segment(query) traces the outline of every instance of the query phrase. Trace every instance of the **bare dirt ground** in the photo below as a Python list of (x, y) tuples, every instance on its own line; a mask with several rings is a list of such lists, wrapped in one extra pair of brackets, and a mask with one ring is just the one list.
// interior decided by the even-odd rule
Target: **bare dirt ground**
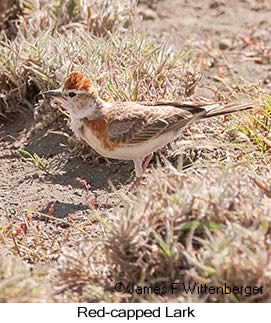
[[(133, 166), (131, 162), (113, 161), (107, 162), (103, 159), (95, 163), (84, 161), (71, 152), (73, 145), (65, 135), (53, 133), (57, 126), (51, 124), (45, 129), (39, 129), (31, 113), (27, 112), (20, 116), (20, 121), (15, 115), (11, 121), (5, 121), (1, 128), (0, 149), (1, 165), (0, 169), (1, 183), (0, 196), (1, 200), (0, 209), (1, 214), (8, 212), (15, 213), (26, 208), (46, 212), (51, 204), (56, 201), (55, 216), (65, 217), (69, 214), (80, 214), (88, 209), (82, 197), (82, 187), (76, 179), (80, 177), (89, 183), (92, 193), (99, 197), (101, 205), (106, 201), (110, 204), (108, 194), (111, 190), (109, 180), (118, 188), (124, 189), (131, 183)], [(271, 27), (269, 5), (268, 1), (263, 1), (259, 4), (253, 1), (207, 1), (163, 0), (151, 9), (144, 5), (141, 10), (144, 18), (143, 29), (159, 37), (168, 37), (175, 51), (189, 46), (202, 53), (206, 52), (206, 56), (203, 55), (203, 78), (195, 93), (211, 98), (213, 94), (208, 85), (219, 90), (220, 85), (217, 81), (221, 75), (229, 75), (233, 73), (256, 85), (261, 82), (266, 89), (270, 87), (270, 59), (271, 53), (261, 51), (261, 44), (270, 45), (270, 33)], [(53, 175), (48, 175), (23, 161), (17, 149), (22, 147), (31, 153), (36, 153), (46, 159), (52, 165), (57, 165), (57, 173), (51, 165)], [(67, 127), (64, 131), (71, 135)]]
[[(99, 216), (108, 218), (120, 200), (119, 195), (127, 192), (134, 178), (133, 163), (126, 161), (108, 160), (101, 158), (91, 150), (76, 143), (67, 124), (63, 123), (63, 115), (58, 115), (51, 121), (43, 122), (34, 117), (34, 112), (27, 108), (23, 113), (8, 115), (8, 119), (0, 118), (0, 216), (2, 221), (0, 225), (21, 222), (26, 210), (30, 212), (39, 212), (48, 216), (85, 225), (85, 218), (95, 210), (99, 211)], [(270, 1), (239, 0), (215, 1), (162, 0), (157, 2), (143, 0), (139, 10), (144, 20), (137, 31), (154, 35), (158, 40), (167, 38), (174, 51), (188, 50), (193, 52), (194, 61), (202, 74), (202, 78), (195, 91), (196, 96), (213, 100), (227, 98), (238, 99), (234, 90), (240, 84), (253, 94), (253, 89), (262, 88), (267, 94), (271, 86), (271, 40)], [(65, 243), (69, 246), (79, 243), (75, 234), (65, 225), (48, 226), (46, 221), (42, 224), (37, 221), (38, 232), (43, 231), (51, 238), (46, 241), (54, 251), (49, 256), (46, 247), (36, 263), (44, 263), (49, 259), (55, 261), (54, 256)], [(193, 135), (204, 139), (210, 134), (213, 141), (218, 138), (220, 142), (225, 139), (225, 147), (231, 135), (225, 132), (217, 138), (215, 131), (220, 127), (224, 129), (229, 119), (223, 118), (208, 121), (193, 129)], [(17, 253), (28, 265), (34, 263), (30, 246), (25, 257)], [(217, 155), (224, 153), (222, 148), (216, 152), (214, 148), (208, 156), (210, 163), (217, 160)], [(255, 163), (249, 166), (249, 170), (258, 172), (260, 167), (264, 168), (264, 158), (259, 154), (262, 164)], [(91, 238), (95, 238), (97, 226), (103, 227), (92, 218), (93, 224)], [(144, 181), (148, 183), (152, 176), (152, 167), (148, 167)], [(37, 154), (41, 159), (32, 160), (23, 153), (22, 149), (33, 155)], [(247, 163), (253, 158), (253, 149), (241, 161)], [(191, 175), (196, 173), (197, 163), (191, 169)], [(170, 162), (175, 166), (176, 158), (169, 157)], [(49, 301), (64, 301), (57, 296)], [(251, 179), (249, 189), (257, 186)], [(196, 160), (195, 156), (188, 156), (189, 162)], [(236, 188), (244, 179), (236, 179)], [(239, 193), (232, 199), (238, 204)], [(154, 158), (151, 165), (156, 168), (157, 162)], [(34, 235), (29, 238), (33, 240), (40, 238)], [(185, 135), (185, 139), (189, 139), (189, 130)], [(223, 185), (223, 178), (219, 184), (219, 190)], [(180, 178), (180, 186), (186, 187)], [(241, 148), (236, 153), (242, 155)], [(97, 268), (103, 263), (98, 261)], [(246, 170), (242, 169), (242, 174), (246, 174)], [(262, 199), (264, 193), (258, 193)], [(23, 218), (26, 223), (31, 220)], [(115, 301), (120, 299), (117, 294)], [(234, 209), (231, 204), (228, 209)], [(25, 300), (22, 296), (19, 301)]]
[[(176, 49), (192, 45), (200, 51), (213, 49), (212, 54), (212, 58), (209, 62), (209, 66), (204, 71), (204, 78), (202, 85), (206, 86), (209, 82), (216, 74), (229, 72), (228, 63), (232, 68), (233, 72), (240, 75), (248, 81), (256, 84), (259, 81), (269, 83), (270, 73), (270, 52), (263, 51), (264, 45), (270, 45), (270, 24), (269, 17), (271, 4), (267, 1), (260, 1), (248, 0), (238, 1), (232, 0), (228, 1), (218, 0), (200, 1), (202, 0), (190, 1), (176, 1), (163, 1), (159, 2), (156, 12), (153, 16), (157, 19), (145, 21), (145, 27), (147, 31), (155, 34), (159, 36), (164, 35), (169, 36), (170, 40)], [(219, 50), (224, 54), (225, 60), (219, 58)]]

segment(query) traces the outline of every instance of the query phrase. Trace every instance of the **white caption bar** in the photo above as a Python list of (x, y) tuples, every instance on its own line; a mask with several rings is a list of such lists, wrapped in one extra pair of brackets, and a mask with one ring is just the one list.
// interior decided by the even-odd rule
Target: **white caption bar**
[(81, 304), (0, 304), (1, 322), (7, 322), (11, 321), (33, 323), (63, 322), (67, 323), (72, 322), (105, 322), (109, 319), (119, 322), (156, 322), (161, 319), (165, 322), (206, 322), (211, 323), (237, 321), (247, 322), (265, 321), (270, 313), (270, 304), (183, 304), (181, 303), (167, 304), (152, 303), (108, 304), (97, 303)]

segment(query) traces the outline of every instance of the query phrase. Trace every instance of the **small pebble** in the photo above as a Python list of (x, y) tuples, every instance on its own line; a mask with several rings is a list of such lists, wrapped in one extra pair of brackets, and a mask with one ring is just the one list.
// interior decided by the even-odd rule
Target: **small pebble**
[(225, 50), (231, 48), (232, 45), (230, 40), (226, 39), (222, 39), (219, 44), (219, 49), (221, 50)]

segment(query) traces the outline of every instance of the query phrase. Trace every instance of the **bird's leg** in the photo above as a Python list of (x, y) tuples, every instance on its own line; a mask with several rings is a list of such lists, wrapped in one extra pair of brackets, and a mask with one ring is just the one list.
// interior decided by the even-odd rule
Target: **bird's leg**
[(147, 156), (143, 164), (143, 174), (145, 172), (153, 156), (153, 153), (151, 153), (151, 154)]
[(129, 189), (128, 192), (130, 192), (137, 188), (140, 183), (143, 172), (143, 166), (142, 168), (143, 159), (139, 158), (133, 160), (135, 168), (136, 178), (134, 182)]
[(152, 158), (153, 154), (151, 152), (151, 154), (147, 156), (143, 164), (143, 159), (136, 159), (132, 160), (134, 161), (136, 175), (136, 179), (135, 181), (130, 188), (129, 191), (130, 192), (138, 187), (141, 181), (142, 176), (143, 174), (146, 170), (148, 166), (150, 161)]
[(130, 187), (128, 190), (129, 193), (134, 191), (139, 185), (141, 181), (141, 178), (136, 177), (135, 181), (134, 182)]

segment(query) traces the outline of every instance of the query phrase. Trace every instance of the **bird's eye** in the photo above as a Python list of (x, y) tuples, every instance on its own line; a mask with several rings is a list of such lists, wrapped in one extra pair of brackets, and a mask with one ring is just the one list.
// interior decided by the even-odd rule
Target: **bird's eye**
[(73, 97), (77, 95), (76, 94), (75, 92), (71, 92), (67, 95), (69, 95), (69, 97)]

